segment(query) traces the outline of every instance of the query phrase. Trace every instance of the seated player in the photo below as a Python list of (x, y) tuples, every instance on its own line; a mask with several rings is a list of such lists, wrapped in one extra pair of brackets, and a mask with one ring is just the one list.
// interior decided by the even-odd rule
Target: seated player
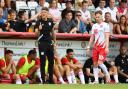
[(6, 50), (5, 53), (5, 57), (1, 58), (0, 59), (0, 75), (2, 79), (8, 79), (17, 84), (22, 84), (20, 79), (19, 75), (16, 74), (16, 68), (15, 63), (12, 57), (13, 57), (13, 51), (9, 50)]
[(81, 84), (85, 84), (84, 75), (83, 76), (82, 66), (83, 68), (82, 64), (79, 63), (78, 60), (73, 57), (74, 51), (73, 53), (73, 49), (67, 49), (66, 52), (67, 53), (66, 56), (61, 59), (62, 64), (64, 68), (64, 72), (66, 73), (66, 76), (69, 84), (73, 84), (72, 83), (76, 84), (77, 83), (76, 80), (75, 75), (78, 75), (80, 79), (81, 83)]
[[(21, 60), (18, 61), (17, 68), (17, 72), (20, 76), (23, 83), (26, 83), (26, 80), (31, 80), (32, 83), (38, 82), (36, 80), (37, 78), (40, 79), (40, 83), (42, 81), (40, 71), (40, 62), (38, 58), (37, 59), (37, 54), (35, 50), (30, 50), (28, 54), (29, 55), (25, 55), (19, 59)], [(35, 74), (37, 74), (36, 78), (35, 75)], [(30, 81), (29, 82), (30, 84)]]

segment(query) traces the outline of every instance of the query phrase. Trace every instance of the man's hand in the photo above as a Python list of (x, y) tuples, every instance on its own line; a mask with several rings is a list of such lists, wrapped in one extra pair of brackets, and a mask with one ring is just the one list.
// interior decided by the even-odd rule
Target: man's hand
[(105, 49), (106, 54), (107, 53), (109, 53), (109, 48), (107, 46)]
[(72, 67), (74, 69), (78, 68), (77, 67), (77, 66), (73, 64)]
[(10, 62), (11, 65), (14, 65), (15, 63), (13, 59), (11, 59)]

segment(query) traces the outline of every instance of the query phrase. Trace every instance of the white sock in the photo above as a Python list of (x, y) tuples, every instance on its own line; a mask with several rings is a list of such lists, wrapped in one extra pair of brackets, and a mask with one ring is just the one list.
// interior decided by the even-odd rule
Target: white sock
[(16, 84), (22, 84), (21, 79), (16, 79)]
[(85, 81), (84, 76), (82, 71), (81, 70), (78, 74), (81, 81), (81, 84), (85, 84)]
[(71, 84), (72, 84), (72, 78), (70, 74), (69, 76), (67, 76), (68, 83)]
[(96, 69), (94, 66), (93, 70), (95, 81), (96, 82), (98, 82), (98, 77), (99, 79), (98, 73), (99, 75), (99, 71), (98, 66)]
[(110, 76), (106, 66), (103, 64), (98, 65), (100, 66), (100, 67), (103, 71), (106, 76), (108, 76), (109, 80), (108, 83), (110, 80)]
[(76, 80), (75, 76), (74, 71), (71, 71), (72, 83), (75, 84), (77, 83)]
[(40, 71), (40, 67), (37, 71), (37, 75), (39, 78), (42, 84), (41, 72)]
[(116, 74), (114, 75), (115, 83), (118, 83), (119, 82), (118, 77), (118, 75)]
[(98, 65), (100, 66), (100, 67), (106, 75), (109, 75), (109, 73), (106, 66), (103, 64)]
[(62, 77), (60, 75), (59, 80), (62, 84), (66, 84), (65, 83)]

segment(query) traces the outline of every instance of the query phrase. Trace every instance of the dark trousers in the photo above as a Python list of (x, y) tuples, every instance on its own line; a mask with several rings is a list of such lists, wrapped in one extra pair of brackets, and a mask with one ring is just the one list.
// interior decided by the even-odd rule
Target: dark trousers
[(49, 79), (49, 83), (51, 83), (52, 85), (53, 81), (53, 74), (54, 60), (54, 52), (53, 45), (52, 45), (48, 42), (39, 42), (39, 49), (40, 61), (40, 65), (41, 75), (43, 83), (45, 83), (46, 82), (45, 77), (45, 71), (46, 57), (48, 58), (48, 67)]
[(125, 81), (128, 79), (126, 77), (119, 75), (118, 74), (119, 82), (122, 83), (128, 83), (128, 81)]

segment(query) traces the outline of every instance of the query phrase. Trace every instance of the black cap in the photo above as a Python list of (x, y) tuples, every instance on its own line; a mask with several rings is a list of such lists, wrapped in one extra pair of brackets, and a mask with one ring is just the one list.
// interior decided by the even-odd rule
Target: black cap
[(30, 55), (33, 54), (37, 53), (36, 50), (30, 50), (28, 54)]

